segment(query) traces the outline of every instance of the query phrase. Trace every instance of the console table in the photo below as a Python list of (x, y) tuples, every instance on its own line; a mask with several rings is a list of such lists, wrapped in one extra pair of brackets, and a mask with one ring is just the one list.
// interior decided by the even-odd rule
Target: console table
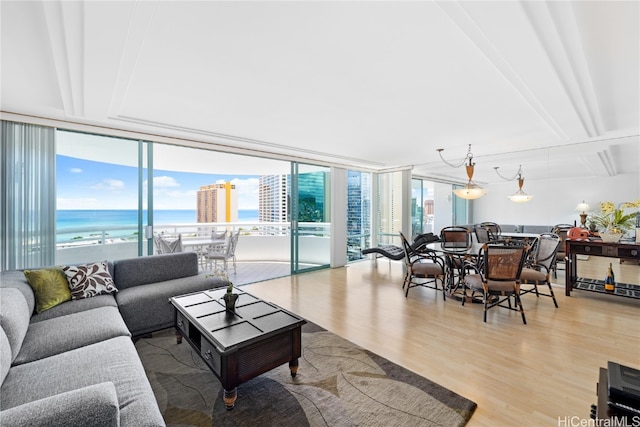
[(640, 244), (631, 242), (607, 243), (600, 241), (578, 240), (565, 239), (567, 264), (565, 270), (565, 292), (566, 296), (570, 296), (571, 290), (577, 289), (603, 293), (634, 298), (640, 298), (640, 284), (616, 283), (614, 292), (608, 292), (604, 290), (604, 281), (596, 279), (582, 278), (577, 276), (577, 268), (576, 255), (586, 255), (633, 260), (640, 260)]

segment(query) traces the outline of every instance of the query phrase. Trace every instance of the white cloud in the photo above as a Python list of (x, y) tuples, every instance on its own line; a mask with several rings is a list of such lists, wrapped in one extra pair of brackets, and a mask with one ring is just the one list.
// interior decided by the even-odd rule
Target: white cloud
[(72, 168), (68, 171), (71, 173), (78, 174), (83, 173), (83, 169), (79, 168)]
[(165, 176), (159, 176), (153, 178), (154, 189), (156, 188), (160, 188), (179, 187), (180, 185), (173, 177)]
[(238, 209), (258, 209), (258, 196), (259, 192), (258, 190), (259, 178), (249, 178), (245, 179), (235, 178), (230, 182), (235, 185), (238, 197)]
[(115, 179), (104, 179), (103, 181), (90, 187), (90, 188), (99, 190), (112, 191), (120, 191), (125, 188), (125, 184), (123, 181)]

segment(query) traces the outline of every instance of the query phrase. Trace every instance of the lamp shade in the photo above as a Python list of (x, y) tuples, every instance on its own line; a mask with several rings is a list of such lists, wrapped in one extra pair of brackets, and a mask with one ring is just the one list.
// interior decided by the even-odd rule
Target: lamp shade
[(520, 190), (513, 194), (508, 197), (511, 201), (518, 203), (522, 203), (530, 201), (533, 197), (532, 195), (529, 195), (520, 189)]
[(453, 193), (457, 196), (461, 198), (470, 200), (480, 198), (486, 194), (486, 190), (472, 183), (473, 184), (468, 184), (461, 188), (453, 190)]
[(584, 201), (583, 201), (577, 205), (575, 209), (575, 210), (579, 212), (584, 212), (582, 213), (589, 211), (590, 208), (588, 204)]

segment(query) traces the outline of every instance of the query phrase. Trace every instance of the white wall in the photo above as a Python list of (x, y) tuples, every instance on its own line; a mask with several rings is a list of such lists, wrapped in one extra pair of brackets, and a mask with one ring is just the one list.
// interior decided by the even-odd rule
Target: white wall
[(474, 201), (471, 205), (473, 222), (492, 221), (501, 224), (532, 225), (552, 225), (560, 223), (580, 223), (579, 212), (575, 211), (577, 204), (584, 200), (594, 210), (599, 209), (599, 202), (610, 201), (617, 205), (622, 202), (637, 201), (640, 197), (640, 174), (628, 174), (611, 177), (600, 177), (589, 179), (567, 179), (560, 181), (547, 181), (529, 182), (525, 181), (523, 189), (526, 193), (535, 196), (532, 200), (526, 203), (515, 203), (506, 198), (518, 189), (517, 181), (486, 185), (489, 191), (487, 195)]
[(441, 229), (445, 227), (453, 224), (452, 208), (453, 204), (452, 199), (454, 196), (452, 192), (452, 185), (448, 184), (435, 182), (434, 185), (434, 226), (433, 224), (434, 234), (439, 234)]

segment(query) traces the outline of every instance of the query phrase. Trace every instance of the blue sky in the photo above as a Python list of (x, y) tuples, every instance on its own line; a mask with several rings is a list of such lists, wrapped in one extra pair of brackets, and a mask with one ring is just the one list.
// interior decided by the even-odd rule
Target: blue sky
[[(57, 160), (56, 184), (57, 188), (57, 209), (138, 209), (138, 173), (137, 168), (58, 155)], [(258, 209), (258, 176), (250, 175), (242, 175), (234, 176), (154, 170), (154, 209), (175, 209), (196, 210), (196, 193), (200, 186), (231, 181), (236, 187), (239, 209)], [(146, 201), (146, 188), (147, 182), (145, 177), (144, 186), (144, 200)]]

